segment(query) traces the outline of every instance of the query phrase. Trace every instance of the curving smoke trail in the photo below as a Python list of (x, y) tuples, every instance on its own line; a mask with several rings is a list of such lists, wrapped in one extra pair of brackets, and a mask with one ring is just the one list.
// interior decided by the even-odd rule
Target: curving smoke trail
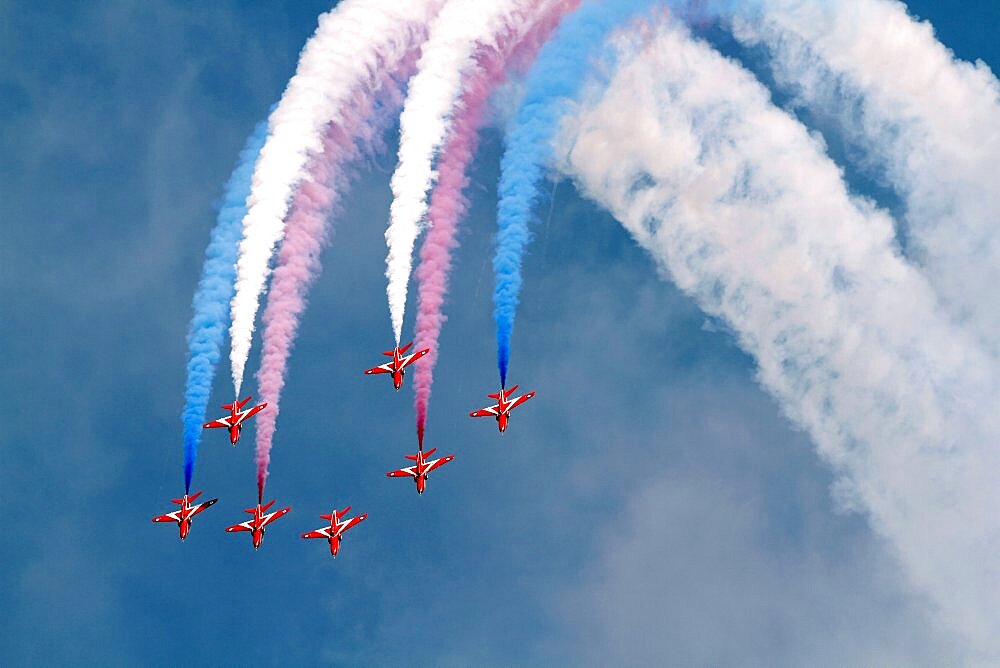
[(428, 216), (431, 226), (420, 248), (420, 263), (415, 272), (418, 289), (418, 306), (415, 325), (416, 349), (430, 348), (430, 352), (414, 371), (415, 410), (418, 441), (422, 443), (434, 371), (438, 355), (438, 341), (445, 316), (442, 309), (448, 287), (452, 251), (459, 245), (456, 236), (459, 224), (466, 214), (468, 202), (462, 193), (468, 182), (466, 171), (477, 149), (483, 114), (492, 91), (506, 78), (506, 68), (514, 61), (523, 66), (528, 64), (565, 14), (578, 6), (580, 0), (559, 0), (555, 2), (539, 3), (537, 18), (523, 37), (512, 26), (496, 39), (496, 48), (480, 48), (476, 56), (476, 64), (463, 84), (464, 91), (454, 113), (451, 133), (441, 152), (437, 183), (431, 195)]
[(241, 222), (246, 212), (245, 202), (249, 193), (254, 166), (267, 135), (267, 122), (263, 121), (258, 124), (239, 155), (238, 162), (225, 187), (225, 192), (215, 227), (212, 231), (200, 280), (193, 299), (194, 311), (187, 338), (189, 348), (185, 392), (185, 406), (182, 414), (184, 451), (185, 494), (189, 491), (205, 419), (207, 405), (220, 356), (222, 344), (229, 318), (228, 306), (234, 290), (235, 266), (238, 245), (242, 229)]
[(267, 478), (271, 450), (290, 354), (306, 304), (306, 296), (321, 270), (320, 253), (329, 240), (329, 220), (355, 174), (348, 169), (361, 158), (372, 156), (381, 145), (382, 132), (390, 125), (402, 102), (402, 92), (398, 81), (405, 81), (411, 72), (423, 35), (415, 33), (408, 58), (404, 59), (398, 72), (383, 71), (381, 84), (372, 90), (361, 89), (342, 114), (340, 123), (330, 125), (324, 138), (323, 153), (313, 159), (306, 179), (301, 185), (294, 198), (262, 318), (263, 328), (261, 365), (256, 375), (260, 400), (268, 402), (269, 409), (258, 415), (256, 429), (256, 455), (258, 494), (261, 499)]
[(340, 121), (359, 89), (372, 89), (380, 84), (382, 71), (396, 71), (407, 54), (414, 34), (421, 34), (445, 0), (412, 0), (404, 4), (394, 0), (343, 0), (335, 8), (320, 16), (317, 31), (304, 47), (297, 68), (269, 122), (270, 134), (255, 168), (237, 264), (236, 290), (231, 305), (231, 360), (234, 391), (239, 393), (250, 348), (259, 301), (268, 275), (268, 266), (276, 246), (284, 234), (284, 222), (295, 187), (306, 177), (310, 158), (321, 153), (325, 127)]
[(979, 286), (1000, 284), (1000, 238), (995, 231), (1000, 215), (1000, 199), (994, 195), (1000, 166), (1000, 83), (985, 63), (960, 62), (949, 49), (935, 39), (932, 26), (912, 19), (903, 4), (881, 0), (846, 0), (819, 6), (788, 0), (766, 0), (760, 13), (733, 23), (736, 38), (751, 45), (765, 44), (773, 57), (771, 65), (779, 85), (793, 93), (795, 103), (831, 118), (856, 152), (902, 196), (905, 206), (903, 220), (912, 256), (918, 260), (954, 317), (969, 324), (995, 356), (1000, 355), (1000, 302), (978, 300)]
[(726, 320), (738, 335), (740, 345), (757, 359), (760, 382), (780, 400), (788, 416), (809, 431), (821, 455), (839, 474), (836, 489), (843, 502), (866, 513), (875, 531), (888, 540), (911, 583), (932, 600), (943, 623), (964, 636), (972, 652), (969, 663), (995, 664), (1000, 657), (1000, 613), (994, 593), (1000, 590), (1000, 519), (1000, 491), (994, 478), (1000, 463), (995, 437), (1000, 425), (995, 409), (1000, 394), (990, 357), (969, 332), (941, 313), (933, 286), (897, 252), (892, 219), (867, 201), (851, 199), (837, 166), (824, 154), (824, 147), (795, 119), (772, 105), (769, 92), (747, 72), (675, 26), (663, 30), (636, 58), (626, 58), (600, 99), (585, 101), (576, 118), (566, 120), (559, 152), (565, 167), (586, 194), (605, 205), (659, 262), (669, 276), (708, 312)]
[(529, 23), (529, 17), (541, 0), (494, 0), (486, 4), (479, 0), (451, 0), (442, 10), (431, 26), (428, 40), (423, 49), (400, 119), (399, 161), (391, 181), (393, 196), (386, 238), (388, 249), (386, 262), (387, 294), (396, 346), (400, 343), (415, 241), (421, 230), (427, 211), (427, 194), (434, 182), (433, 160), (451, 129), (453, 115), (464, 86), (464, 79), (475, 66), (475, 56), (477, 48), (496, 48), (498, 37), (506, 31), (523, 31)]
[(529, 225), (532, 210), (539, 197), (539, 187), (546, 167), (553, 156), (550, 142), (561, 119), (589, 73), (595, 58), (604, 47), (605, 38), (624, 22), (655, 4), (655, 0), (616, 0), (612, 2), (590, 0), (562, 22), (551, 40), (543, 46), (527, 77), (524, 98), (506, 134), (499, 187), (497, 247), (493, 263), (495, 276), (494, 301), (498, 362), (501, 385), (505, 387), (510, 351), (510, 342), (521, 286), (521, 260), (530, 236)]

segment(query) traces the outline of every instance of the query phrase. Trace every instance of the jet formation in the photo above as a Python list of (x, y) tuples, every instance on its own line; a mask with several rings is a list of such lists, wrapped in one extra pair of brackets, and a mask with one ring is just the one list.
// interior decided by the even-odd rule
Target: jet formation
[(415, 455), (404, 455), (405, 458), (415, 462), (416, 463), (412, 466), (388, 472), (386, 477), (412, 477), (415, 481), (417, 493), (422, 495), (425, 490), (429, 472), (453, 460), (455, 456), (451, 455), (445, 457), (433, 460), (426, 460), (426, 457), (432, 455), (437, 449), (432, 447), (425, 455), (421, 447)]
[(265, 531), (265, 527), (272, 522), (280, 518), (289, 512), (292, 508), (288, 507), (265, 515), (266, 511), (276, 502), (273, 500), (262, 506), (260, 500), (254, 508), (249, 508), (243, 511), (252, 515), (250, 520), (227, 527), (225, 532), (251, 532), (252, 541), (254, 549), (259, 549), (262, 542)]
[(335, 507), (329, 515), (320, 515), (321, 519), (329, 520), (331, 524), (303, 534), (302, 539), (315, 539), (319, 538), (326, 539), (329, 544), (331, 554), (335, 559), (338, 554), (343, 534), (348, 530), (367, 519), (367, 513), (346, 520), (342, 519), (352, 507), (347, 505), (343, 510), (338, 511)]
[(392, 361), (363, 371), (366, 375), (383, 374), (391, 374), (394, 387), (397, 391), (401, 389), (405, 373), (404, 369), (422, 357), (430, 352), (430, 349), (423, 349), (409, 355), (405, 355), (406, 351), (414, 344), (412, 342), (401, 348), (397, 346), (391, 351), (383, 351), (383, 355), (391, 357)]
[(166, 514), (154, 517), (152, 522), (176, 522), (179, 527), (180, 540), (185, 540), (189, 532), (193, 517), (206, 509), (218, 501), (218, 499), (212, 499), (195, 505), (191, 505), (203, 492), (198, 492), (190, 497), (186, 494), (179, 499), (171, 499), (172, 503), (179, 504), (181, 508)]
[(498, 424), (499, 433), (503, 434), (506, 430), (510, 411), (532, 398), (536, 392), (529, 392), (521, 396), (512, 399), (511, 396), (517, 389), (519, 385), (515, 385), (509, 390), (505, 390), (501, 387), (497, 394), (487, 394), (489, 398), (498, 400), (497, 404), (470, 413), (470, 417), (495, 417)]
[(267, 403), (260, 404), (249, 409), (241, 410), (253, 397), (249, 396), (241, 402), (234, 399), (232, 404), (221, 405), (221, 409), (230, 411), (230, 415), (204, 424), (203, 429), (216, 428), (227, 428), (232, 445), (235, 447), (240, 437), (244, 422), (267, 407)]
[[(368, 518), (366, 513), (344, 520), (351, 506), (347, 506), (342, 510), (333, 509), (329, 514), (319, 516), (330, 524), (302, 534), (303, 539), (327, 539), (332, 557), (338, 556), (344, 533)], [(429, 473), (453, 460), (454, 454), (430, 460), (437, 448), (424, 451), (421, 437), (416, 454), (403, 456), (415, 464), (389, 472), (386, 477), (408, 477), (414, 480), (418, 496), (425, 492)], [(268, 525), (291, 511), (290, 507), (267, 513), (274, 504), (274, 500), (264, 505), (259, 497), (257, 505), (244, 511), (252, 515), (251, 519), (225, 528), (227, 533), (250, 532), (254, 549), (259, 549)], [(267, 402), (245, 409), (252, 396), (240, 401), (236, 399), (230, 404), (223, 405), (221, 409), (230, 411), (229, 415), (203, 424), (203, 429), (226, 428), (233, 446), (237, 445), (245, 422), (267, 407)], [(536, 395), (533, 391), (516, 397), (512, 396), (519, 386), (515, 385), (508, 390), (501, 386), (497, 393), (486, 395), (498, 403), (470, 413), (470, 417), (495, 417), (501, 435), (506, 431), (511, 411)], [(429, 348), (406, 354), (412, 343), (381, 353), (391, 358), (389, 362), (363, 371), (367, 375), (390, 374), (395, 390), (401, 390), (406, 368), (429, 353)], [(154, 517), (153, 522), (177, 522), (182, 542), (188, 535), (193, 517), (218, 501), (213, 499), (194, 505), (201, 492), (171, 500), (182, 507), (178, 510)]]

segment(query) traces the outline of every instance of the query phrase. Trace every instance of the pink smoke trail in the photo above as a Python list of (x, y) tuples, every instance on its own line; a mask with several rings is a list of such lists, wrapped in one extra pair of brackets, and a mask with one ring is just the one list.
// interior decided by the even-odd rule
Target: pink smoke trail
[(467, 212), (468, 202), (462, 191), (468, 185), (467, 168), (478, 147), (478, 132), (490, 94), (505, 78), (508, 65), (525, 70), (538, 50), (565, 14), (578, 6), (581, 0), (565, 0), (547, 3), (540, 0), (531, 11), (545, 7), (523, 39), (517, 40), (517, 29), (512, 25), (497, 42), (499, 49), (482, 49), (477, 56), (478, 64), (464, 84), (465, 89), (453, 120), (452, 132), (440, 155), (437, 184), (432, 194), (428, 213), (430, 227), (420, 249), (420, 263), (415, 273), (418, 289), (418, 307), (415, 326), (416, 349), (431, 348), (427, 356), (414, 369), (415, 406), (418, 442), (422, 445), (434, 370), (438, 356), (438, 341), (443, 323), (447, 319), (442, 310), (448, 286), (452, 252), (458, 244), (456, 235), (459, 223)]
[[(268, 409), (258, 415), (256, 429), (256, 456), (258, 496), (262, 499), (267, 476), (281, 393), (284, 387), (288, 360), (306, 304), (306, 295), (321, 271), (320, 253), (329, 240), (328, 221), (349, 185), (353, 172), (346, 168), (361, 157), (374, 155), (381, 141), (382, 133), (402, 104), (403, 97), (395, 78), (386, 72), (377, 98), (368, 90), (359, 90), (339, 123), (328, 125), (322, 154), (315, 156), (310, 165), (308, 178), (302, 183), (293, 200), (284, 238), (273, 274), (266, 307), (262, 316), (263, 328), (262, 361), (256, 376), (260, 399), (268, 403)], [(412, 72), (416, 57), (415, 52), (398, 75), (404, 82)]]

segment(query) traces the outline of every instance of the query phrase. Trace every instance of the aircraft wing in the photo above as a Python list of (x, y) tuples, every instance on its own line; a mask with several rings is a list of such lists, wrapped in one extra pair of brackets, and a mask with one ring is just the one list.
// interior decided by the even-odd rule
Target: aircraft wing
[(261, 525), (264, 526), (274, 521), (289, 512), (292, 508), (288, 507), (272, 513), (265, 515), (262, 519)]
[(512, 409), (524, 403), (532, 398), (535, 394), (535, 392), (529, 392), (517, 398), (511, 403), (509, 408)]
[(256, 414), (265, 408), (268, 404), (263, 403), (245, 411), (243, 411), (237, 414), (236, 424), (239, 424)]
[(429, 353), (429, 349), (425, 349), (414, 353), (403, 358), (401, 365), (401, 368), (405, 368), (414, 362), (418, 359)]
[(427, 462), (426, 472), (430, 472), (443, 465), (453, 460), (455, 456), (448, 456), (441, 458)]
[(318, 529), (302, 534), (302, 539), (323, 538), (329, 539), (331, 530), (329, 526)]
[(388, 477), (416, 477), (416, 466), (411, 466), (413, 467), (408, 467), (389, 472), (387, 474)]
[(218, 498), (203, 502), (192, 507), (192, 511), (191, 515), (193, 516), (201, 512), (209, 507), (218, 501)]
[(494, 416), (498, 415), (499, 405), (495, 405), (493, 406), (484, 408), (470, 413), (470, 417), (487, 417)]
[(226, 417), (203, 424), (203, 428), (228, 428), (232, 426), (231, 421), (231, 417)]
[(339, 529), (340, 535), (363, 521), (367, 518), (367, 514), (362, 514), (351, 519)]
[(226, 528), (225, 531), (228, 532), (237, 532), (252, 531), (253, 529), (251, 520), (246, 522), (240, 523)]
[(165, 514), (155, 517), (151, 520), (154, 522), (179, 522), (181, 518), (180, 517), (180, 510)]
[(380, 365), (364, 371), (364, 373), (369, 375), (374, 374), (393, 373), (392, 365), (389, 363)]

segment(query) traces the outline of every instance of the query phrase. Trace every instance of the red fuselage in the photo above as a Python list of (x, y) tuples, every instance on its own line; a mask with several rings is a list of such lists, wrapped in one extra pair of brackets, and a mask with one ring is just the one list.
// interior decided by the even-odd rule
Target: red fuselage
[(180, 520), (178, 521), (180, 538), (182, 541), (185, 540), (190, 530), (193, 514), (193, 509), (190, 503), (189, 497), (186, 495), (182, 497), (182, 506), (179, 512), (180, 516)]
[(263, 513), (259, 504), (258, 505), (255, 510), (251, 525), (252, 539), (253, 546), (255, 550), (260, 548), (265, 530), (263, 523)]
[(420, 450), (418, 450), (416, 463), (415, 467), (416, 471), (414, 478), (417, 492), (421, 495), (423, 494), (426, 488), (427, 476), (427, 466), (424, 457), (424, 453)]
[(401, 389), (405, 373), (403, 366), (403, 360), (398, 347), (393, 350), (392, 369), (393, 367), (392, 378), (394, 387), (397, 391)]
[(235, 399), (231, 407), (231, 414), (230, 418), (232, 425), (228, 428), (231, 444), (235, 446), (239, 440), (243, 424), (242, 421), (238, 421), (240, 404)]
[(336, 557), (338, 554), (341, 542), (341, 535), (334, 535), (329, 539), (330, 551), (332, 556)]

